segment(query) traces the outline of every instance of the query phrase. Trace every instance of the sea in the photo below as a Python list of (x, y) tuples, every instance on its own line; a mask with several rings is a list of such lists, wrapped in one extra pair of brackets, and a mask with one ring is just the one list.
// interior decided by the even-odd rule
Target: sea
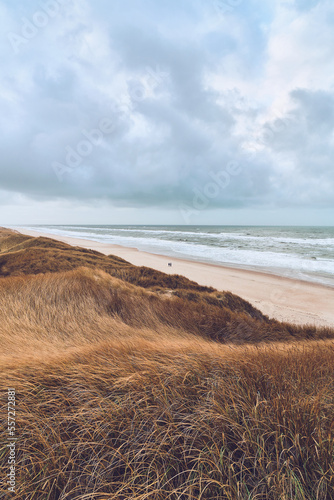
[(334, 288), (334, 227), (250, 226), (205, 226), (123, 225), (33, 225), (24, 228), (61, 236), (89, 239), (94, 241), (120, 245), (167, 256), (237, 268), (260, 271), (273, 274), (323, 284)]

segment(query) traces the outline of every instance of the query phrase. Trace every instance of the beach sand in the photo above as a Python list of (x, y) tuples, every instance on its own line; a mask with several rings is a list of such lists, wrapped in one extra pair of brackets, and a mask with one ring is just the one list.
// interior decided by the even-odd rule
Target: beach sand
[[(33, 231), (22, 228), (14, 228), (27, 235), (48, 237), (62, 241), (72, 245), (92, 249), (108, 255), (112, 254), (120, 257), (135, 265), (149, 267), (170, 274), (177, 274), (182, 275), (202, 285), (211, 286), (221, 291), (230, 291), (246, 300), (271, 318), (298, 324), (313, 324), (319, 326), (334, 326), (334, 288), (327, 287), (322, 285), (263, 273), (186, 260), (177, 258), (153, 254), (117, 245), (70, 237), (57, 236), (50, 234)], [(172, 261), (172, 267), (167, 266)]]

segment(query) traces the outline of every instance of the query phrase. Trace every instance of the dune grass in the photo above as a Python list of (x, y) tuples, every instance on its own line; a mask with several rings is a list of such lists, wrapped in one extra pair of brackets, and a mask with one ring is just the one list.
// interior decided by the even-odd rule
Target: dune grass
[[(334, 498), (334, 329), (296, 326), (271, 320), (231, 294), (199, 289), (191, 282), (189, 289), (181, 279), (171, 296), (162, 293), (165, 285), (144, 286), (114, 277), (116, 272), (94, 265), (43, 274), (41, 261), (39, 273), (27, 274), (18, 266), (11, 276), (0, 277), (0, 301), (1, 383), (4, 388), (15, 387), (17, 403), (17, 449), (16, 492), (9, 495), (2, 484), (1, 498), (44, 500), (196, 500), (235, 499), (260, 500), (325, 500)], [(19, 253), (19, 265), (28, 258), (32, 247), (16, 250), (11, 247), (2, 251), (4, 255)], [(6, 438), (1, 445), (1, 462), (6, 464)], [(7, 394), (3, 391), (1, 407), (5, 418)], [(1, 433), (7, 436), (3, 417)]]
[(2, 231), (0, 227), (0, 276), (17, 276), (27, 274), (51, 273), (68, 271), (80, 267), (97, 268), (123, 280), (145, 288), (154, 287), (174, 289), (182, 289), (213, 292), (213, 288), (202, 286), (182, 276), (176, 275), (170, 275), (142, 266), (135, 266), (121, 258), (112, 255), (108, 256), (96, 251), (72, 246), (62, 242), (48, 238), (40, 237), (36, 238), (12, 232)]

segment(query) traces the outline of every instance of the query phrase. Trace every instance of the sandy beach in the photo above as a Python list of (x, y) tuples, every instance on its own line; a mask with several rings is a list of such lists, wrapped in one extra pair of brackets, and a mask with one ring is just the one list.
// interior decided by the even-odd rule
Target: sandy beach
[[(257, 272), (186, 260), (148, 253), (136, 249), (71, 237), (63, 237), (16, 227), (21, 233), (33, 236), (45, 236), (65, 242), (74, 246), (80, 246), (98, 251), (107, 255), (112, 254), (120, 257), (138, 266), (147, 266), (166, 273), (182, 275), (203, 285), (211, 286), (221, 291), (229, 291), (245, 299), (264, 313), (273, 318), (298, 324), (314, 324), (318, 326), (334, 326), (334, 289), (321, 285)], [(172, 267), (168, 266), (168, 262), (172, 262)]]

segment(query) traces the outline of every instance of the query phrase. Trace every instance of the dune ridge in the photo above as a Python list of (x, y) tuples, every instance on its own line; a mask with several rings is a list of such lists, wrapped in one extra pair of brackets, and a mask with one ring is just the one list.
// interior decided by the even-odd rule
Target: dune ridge
[[(98, 251), (103, 254), (117, 256), (138, 267), (144, 267), (160, 271), (168, 275), (178, 274), (201, 285), (221, 291), (229, 291), (250, 303), (265, 315), (280, 321), (285, 321), (299, 325), (311, 324), (322, 326), (334, 327), (334, 288), (321, 284), (279, 276), (272, 274), (200, 262), (168, 257), (117, 245), (85, 239), (50, 234), (24, 228), (16, 228), (25, 235), (37, 237), (48, 237), (75, 247), (79, 245), (85, 249)], [(166, 265), (172, 260), (172, 267)]]

